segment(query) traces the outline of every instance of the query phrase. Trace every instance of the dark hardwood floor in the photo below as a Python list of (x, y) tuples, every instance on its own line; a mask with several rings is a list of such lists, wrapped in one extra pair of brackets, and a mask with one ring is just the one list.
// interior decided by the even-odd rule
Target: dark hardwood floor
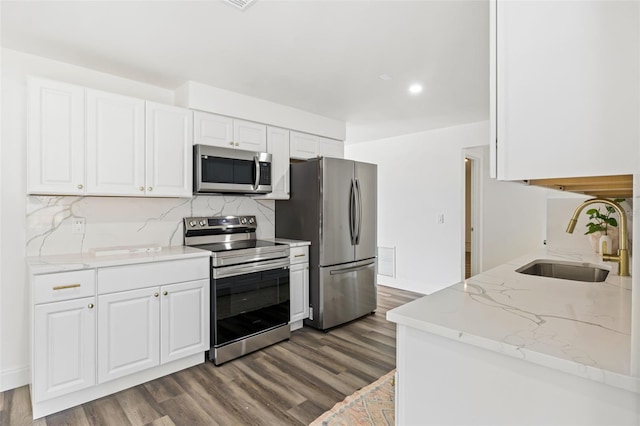
[(414, 293), (378, 286), (378, 308), (376, 313), (325, 333), (308, 327), (293, 332), (291, 339), (217, 367), (209, 362), (34, 421), (31, 414), (29, 390), (27, 386), (0, 393), (0, 425), (14, 426), (27, 425), (244, 425), (307, 425), (336, 403), (395, 368), (395, 325), (385, 319), (386, 311), (422, 296)]

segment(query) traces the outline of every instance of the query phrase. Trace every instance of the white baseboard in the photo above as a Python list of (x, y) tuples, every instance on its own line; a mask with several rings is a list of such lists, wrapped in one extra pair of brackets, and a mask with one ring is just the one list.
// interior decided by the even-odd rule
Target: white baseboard
[(0, 374), (0, 392), (2, 392), (26, 385), (28, 385), (30, 381), (30, 367), (22, 367), (13, 369), (1, 371)]

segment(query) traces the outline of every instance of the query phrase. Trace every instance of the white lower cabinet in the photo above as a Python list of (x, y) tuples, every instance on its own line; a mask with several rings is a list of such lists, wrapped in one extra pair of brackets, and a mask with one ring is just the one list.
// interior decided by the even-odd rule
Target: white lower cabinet
[(102, 383), (152, 367), (159, 364), (159, 346), (160, 332), (159, 315), (160, 311), (159, 288), (155, 287), (98, 296), (98, 383)]
[(209, 301), (208, 297), (209, 279), (164, 286), (161, 289), (160, 349), (160, 362), (164, 363), (209, 350), (209, 330), (206, 326), (209, 322)]
[(309, 273), (308, 250), (308, 246), (302, 246), (298, 247), (291, 247), (290, 252), (290, 325), (291, 330), (300, 329), (303, 325), (303, 320), (309, 317)]
[(204, 362), (204, 352), (209, 349), (209, 256), (185, 259), (152, 262), (130, 265), (105, 267), (76, 271), (36, 275), (31, 276), (33, 309), (32, 326), (32, 401), (34, 418), (38, 418)]
[(33, 364), (32, 396), (35, 402), (54, 398), (72, 392), (81, 390), (95, 385), (96, 339), (95, 328), (96, 320), (95, 297), (86, 298), (41, 304), (34, 307)]

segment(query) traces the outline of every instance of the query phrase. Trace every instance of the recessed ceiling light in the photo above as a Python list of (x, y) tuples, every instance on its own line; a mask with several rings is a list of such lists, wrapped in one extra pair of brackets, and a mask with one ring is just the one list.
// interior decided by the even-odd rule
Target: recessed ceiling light
[(409, 92), (412, 94), (417, 94), (421, 93), (423, 89), (422, 85), (418, 84), (412, 84), (409, 88)]
[(236, 7), (241, 10), (243, 10), (250, 6), (255, 0), (223, 0), (226, 2)]

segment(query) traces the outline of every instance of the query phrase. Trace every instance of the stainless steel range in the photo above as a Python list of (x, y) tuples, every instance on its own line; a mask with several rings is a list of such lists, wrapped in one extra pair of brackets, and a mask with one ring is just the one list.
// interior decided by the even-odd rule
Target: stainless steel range
[(289, 245), (256, 239), (257, 224), (255, 216), (227, 216), (223, 217), (192, 217), (184, 219), (185, 245), (211, 251), (211, 345), (208, 358), (218, 365), (290, 337), (289, 254)]

